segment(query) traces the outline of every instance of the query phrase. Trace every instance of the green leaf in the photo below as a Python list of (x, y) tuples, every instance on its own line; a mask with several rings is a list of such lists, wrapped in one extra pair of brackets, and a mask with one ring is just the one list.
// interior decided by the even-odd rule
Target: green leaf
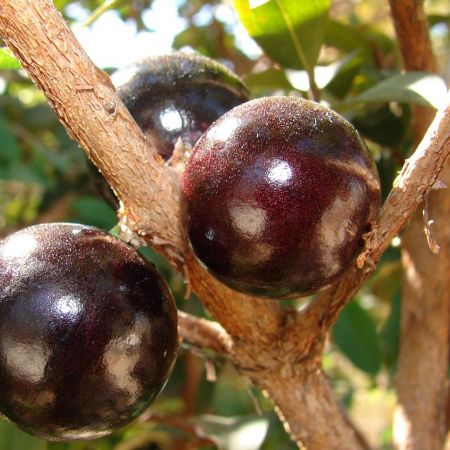
[(292, 90), (293, 88), (286, 77), (285, 72), (279, 69), (271, 68), (260, 72), (252, 72), (244, 76), (244, 81), (247, 86), (255, 97), (267, 96), (272, 94), (274, 90), (282, 89), (286, 91)]
[[(314, 76), (317, 86), (322, 89), (329, 85), (340, 74), (352, 68), (355, 75), (356, 73), (357, 66), (361, 64), (361, 57), (355, 52), (345, 56), (345, 57), (326, 66), (316, 66), (314, 69)], [(292, 86), (301, 91), (308, 91), (310, 88), (308, 75), (307, 75), (306, 71), (302, 71), (287, 69), (285, 73), (288, 80)]]
[(402, 265), (400, 260), (396, 260), (392, 261), (387, 261), (382, 264), (379, 264), (375, 273), (370, 279), (367, 284), (373, 294), (381, 300), (387, 303), (391, 302), (392, 298), (400, 288), (402, 276)]
[(34, 183), (44, 188), (49, 189), (54, 185), (53, 181), (48, 178), (42, 168), (35, 160), (35, 157), (28, 163), (16, 162), (8, 167), (7, 170), (0, 172), (0, 178), (12, 180), (20, 180), (21, 182), (34, 184)]
[(376, 102), (389, 102), (393, 101), (401, 103), (413, 103), (438, 109), (443, 103), (446, 97), (446, 85), (441, 77), (423, 72), (409, 72), (395, 75), (388, 78), (367, 90), (355, 98), (347, 100), (344, 104)]
[(347, 55), (346, 57), (338, 61), (339, 65), (335, 74), (330, 82), (326, 86), (327, 92), (331, 93), (334, 97), (343, 99), (347, 96), (353, 85), (355, 77), (360, 74), (363, 69), (362, 68), (366, 61), (365, 56), (358, 50), (357, 50)]
[(450, 27), (450, 15), (448, 15), (432, 14), (428, 16), (428, 20), (430, 27), (431, 27), (437, 24), (442, 24), (440, 23), (447, 25), (447, 27)]
[(266, 436), (269, 425), (268, 418), (260, 416), (232, 417), (225, 417), (208, 415), (204, 415), (194, 419), (194, 424), (197, 429), (217, 443), (218, 447), (222, 450), (256, 450), (260, 449)]
[(11, 131), (9, 124), (4, 118), (0, 116), (0, 162), (2, 166), (4, 166), (16, 163), (20, 160), (21, 154), (18, 142), (15, 135)]
[(381, 32), (373, 30), (366, 25), (354, 25), (345, 23), (330, 19), (327, 24), (324, 39), (324, 43), (329, 46), (339, 49), (345, 52), (352, 52), (356, 50), (365, 57), (369, 61), (373, 60), (375, 55), (374, 48), (381, 49), (383, 53), (388, 53), (394, 49), (395, 45), (393, 41)]
[(13, 424), (5, 420), (0, 420), (0, 449), (5, 450), (47, 450), (47, 443), (22, 431)]
[(368, 313), (356, 301), (352, 301), (343, 310), (333, 328), (332, 333), (335, 342), (339, 349), (359, 368), (368, 374), (375, 375), (380, 370), (381, 364), (380, 352), (377, 333), (374, 321)]
[(285, 67), (296, 69), (304, 68), (310, 73), (317, 60), (325, 31), (331, 0), (269, 0), (265, 1), (234, 0), (234, 5), (241, 21), (249, 33), (272, 59)]
[(112, 444), (109, 444), (107, 438), (104, 438), (93, 441), (81, 442), (49, 442), (47, 450), (112, 450), (116, 448), (116, 446)]
[(398, 356), (400, 339), (400, 326), (401, 304), (401, 290), (397, 288), (397, 291), (393, 294), (391, 302), (391, 311), (386, 321), (379, 332), (380, 347), (383, 360), (387, 367), (392, 369), (395, 368)]
[(116, 214), (114, 212), (104, 201), (96, 197), (90, 196), (84, 196), (73, 202), (72, 207), (75, 214), (74, 219), (83, 224), (95, 226), (99, 228), (109, 230), (116, 224), (117, 220)]
[[(399, 148), (404, 141), (410, 128), (410, 121), (409, 110), (402, 107), (398, 108), (394, 113), (386, 103), (370, 103), (364, 108), (354, 109), (351, 115), (346, 116), (356, 128), (363, 136), (380, 145), (392, 148)], [(382, 185), (388, 193), (392, 187), (392, 184), (387, 184), (388, 180), (382, 179)], [(396, 163), (392, 159), (389, 163)]]
[(0, 69), (14, 69), (16, 70), (21, 68), (21, 64), (20, 63), (12, 54), (7, 48), (0, 48)]
[(199, 52), (214, 59), (218, 59), (222, 57), (223, 46), (224, 44), (222, 37), (225, 33), (224, 26), (220, 21), (215, 21), (211, 24), (206, 26), (192, 27), (186, 29), (181, 32), (174, 38), (173, 47), (177, 49), (180, 49), (186, 46), (190, 46), (194, 48)]

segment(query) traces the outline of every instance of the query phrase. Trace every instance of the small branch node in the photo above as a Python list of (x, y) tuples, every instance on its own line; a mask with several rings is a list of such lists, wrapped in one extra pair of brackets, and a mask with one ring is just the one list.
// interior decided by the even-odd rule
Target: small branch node
[(106, 112), (110, 117), (111, 118), (115, 118), (117, 114), (117, 108), (118, 106), (116, 102), (114, 101), (108, 101), (105, 105), (104, 107)]
[(428, 245), (430, 249), (433, 254), (438, 254), (440, 251), (440, 247), (433, 235), (432, 231), (431, 226), (435, 221), (429, 218), (429, 193), (427, 193), (424, 199), (425, 203), (422, 212), (424, 228), (424, 232), (427, 240)]
[[(118, 224), (119, 236), (123, 240), (131, 245), (136, 248), (142, 247), (147, 245), (145, 241), (141, 238), (128, 226), (127, 221), (127, 216), (123, 215)], [(123, 210), (123, 206), (121, 204), (121, 210)]]
[(371, 259), (370, 255), (373, 249), (377, 246), (378, 238), (378, 231), (379, 225), (376, 223), (371, 223), (371, 230), (363, 235), (362, 238), (364, 242), (364, 248), (362, 252), (358, 256), (356, 260), (356, 265), (358, 269), (363, 269), (366, 264), (370, 268), (374, 267), (375, 265), (374, 261)]

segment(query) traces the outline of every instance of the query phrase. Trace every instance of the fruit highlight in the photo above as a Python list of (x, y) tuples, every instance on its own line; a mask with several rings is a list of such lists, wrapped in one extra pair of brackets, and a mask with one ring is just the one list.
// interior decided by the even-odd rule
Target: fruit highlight
[(196, 144), (181, 180), (183, 221), (191, 247), (202, 264), (221, 281), (234, 289), (244, 293), (274, 298), (288, 298), (308, 295), (331, 283), (352, 264), (363, 243), (362, 237), (377, 219), (380, 203), (380, 185), (376, 168), (365, 145), (352, 125), (336, 113), (315, 103), (294, 97), (269, 97), (248, 102), (233, 109), (216, 121)]
[(173, 298), (163, 279), (149, 263), (128, 245), (111, 235), (94, 228), (72, 224), (45, 224), (27, 228), (13, 234), (0, 242), (0, 412), (24, 430), (47, 440), (65, 441), (96, 438), (107, 434), (131, 421), (148, 407), (165, 384), (175, 360), (177, 348), (177, 314)]
[[(223, 65), (207, 57), (196, 54), (180, 52), (149, 57), (118, 71), (112, 75), (112, 79), (117, 88), (117, 93), (149, 141), (166, 162), (171, 158), (178, 141), (182, 143), (181, 154), (190, 150), (203, 133), (213, 122), (230, 109), (248, 100), (248, 91), (240, 79)], [(118, 207), (117, 199), (102, 176), (91, 162), (89, 164), (90, 172), (100, 193), (114, 208)]]

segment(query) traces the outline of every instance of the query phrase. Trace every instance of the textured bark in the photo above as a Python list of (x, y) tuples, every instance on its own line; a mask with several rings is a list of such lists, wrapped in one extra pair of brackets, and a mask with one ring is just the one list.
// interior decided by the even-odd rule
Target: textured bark
[[(421, 216), (415, 216), (402, 238), (403, 246), (402, 256), (405, 270), (403, 286), (403, 297), (401, 331), (401, 342), (396, 381), (396, 385), (400, 408), (396, 415), (396, 444), (398, 449), (405, 450), (440, 450), (444, 448), (447, 429), (446, 416), (446, 399), (448, 356), (448, 335), (450, 319), (449, 308), (450, 304), (449, 295), (450, 286), (448, 282), (450, 271), (450, 230), (448, 223), (450, 208), (450, 197), (447, 190), (431, 192), (428, 206), (431, 216), (437, 221), (432, 232), (441, 249), (438, 255), (433, 254), (428, 247), (423, 231), (423, 222)], [(450, 177), (446, 177), (445, 182), (449, 185)]]
[[(402, 258), (404, 269), (400, 350), (396, 383), (399, 405), (394, 418), (394, 439), (397, 450), (441, 450), (444, 446), (447, 431), (446, 418), (446, 399), (450, 320), (450, 230), (448, 224), (450, 216), (450, 197), (447, 190), (435, 190), (430, 192), (426, 203), (420, 209), (427, 208), (428, 215), (434, 222), (431, 228), (432, 237), (441, 248), (437, 255), (432, 252), (424, 234), (424, 218), (420, 210), (414, 215), (402, 238)], [(435, 72), (437, 68), (431, 45), (427, 20), (422, 1), (412, 0), (390, 0), (391, 11), (405, 70)], [(415, 141), (418, 142), (429, 125), (433, 112), (423, 107), (414, 107), (413, 112), (413, 129)], [(439, 178), (449, 186), (450, 180), (450, 167), (447, 163)]]
[(368, 448), (341, 410), (320, 367), (321, 352), (327, 332), (343, 306), (374, 269), (374, 265), (388, 245), (391, 238), (405, 223), (435, 180), (449, 151), (444, 135), (448, 137), (450, 126), (450, 110), (443, 110), (427, 137), (404, 169), (395, 188), (383, 210), (379, 230), (380, 240), (370, 239), (364, 257), (366, 264), (362, 270), (353, 268), (304, 312), (282, 311), (277, 302), (248, 297), (232, 291), (209, 276), (193, 259), (179, 226), (177, 179), (163, 163), (148, 143), (118, 98), (105, 75), (93, 66), (49, 0), (3, 0), (0, 4), (0, 23), (2, 36), (18, 57), (38, 87), (42, 89), (61, 121), (102, 171), (122, 202), (120, 214), (131, 239), (145, 241), (164, 254), (172, 264), (187, 275), (191, 286), (206, 307), (223, 328), (180, 315), (181, 336), (227, 354), (238, 370), (267, 392), (274, 401), (278, 412), (293, 439), (308, 446), (309, 450), (360, 450)]
[(230, 337), (227, 333), (218, 323), (196, 317), (181, 311), (178, 311), (178, 321), (180, 332), (180, 337), (184, 340), (193, 344), (201, 348), (209, 349), (223, 356), (228, 356), (231, 352), (233, 343)]
[(98, 166), (124, 206), (119, 211), (123, 222), (141, 238), (167, 256), (174, 266), (183, 270), (186, 263), (192, 287), (204, 301), (205, 306), (236, 337), (257, 337), (262, 333), (270, 337), (276, 336), (281, 320), (281, 311), (276, 303), (237, 294), (209, 277), (190, 255), (179, 226), (177, 177), (165, 166), (155, 150), (146, 139), (116, 94), (108, 76), (94, 66), (50, 0), (19, 0), (15, 1), (5, 1), (0, 4), (0, 22), (3, 36), (9, 47), (14, 51), (37, 86), (44, 92), (50, 104), (69, 133), (85, 150), (94, 163)]
[[(307, 449), (336, 450), (359, 448), (366, 450), (371, 448), (362, 436), (350, 423), (341, 409), (336, 403), (327, 378), (320, 370), (320, 361), (304, 367), (299, 371), (287, 365), (278, 373), (268, 373), (259, 378), (257, 383), (272, 400), (277, 405), (286, 405), (285, 409), (277, 411), (280, 416), (285, 418), (286, 427), (291, 436), (295, 439), (301, 449), (303, 444)], [(308, 423), (313, 419), (316, 429), (327, 429), (333, 433), (331, 436), (315, 432), (303, 425)]]
[(340, 311), (350, 297), (355, 294), (373, 272), (384, 251), (390, 246), (391, 241), (403, 228), (427, 195), (431, 192), (443, 168), (448, 164), (450, 152), (450, 92), (449, 90), (444, 107), (436, 113), (435, 117), (427, 132), (416, 150), (406, 162), (394, 183), (393, 187), (381, 210), (379, 225), (373, 230), (373, 235), (368, 237), (367, 247), (364, 253), (365, 265), (361, 271), (354, 266), (336, 283), (320, 295), (301, 316), (299, 326), (304, 323), (313, 329), (322, 329), (324, 335), (336, 319)]
[(392, 17), (398, 41), (399, 48), (404, 64), (406, 70), (419, 70), (429, 72), (436, 72), (436, 62), (433, 54), (429, 32), (428, 22), (424, 8), (424, 0), (389, 0)]

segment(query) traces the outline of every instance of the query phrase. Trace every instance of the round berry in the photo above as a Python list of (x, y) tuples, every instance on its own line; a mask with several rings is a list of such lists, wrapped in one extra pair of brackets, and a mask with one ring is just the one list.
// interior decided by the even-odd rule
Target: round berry
[[(207, 128), (218, 118), (232, 108), (248, 100), (248, 91), (240, 79), (223, 65), (209, 58), (196, 54), (179, 52), (149, 57), (118, 71), (112, 75), (112, 79), (117, 88), (117, 93), (148, 139), (166, 161), (171, 158), (178, 140), (182, 145), (181, 152), (189, 151)], [(117, 209), (118, 201), (103, 177), (90, 161), (88, 166), (98, 190), (109, 204)]]
[(222, 282), (239, 291), (250, 294), (276, 298), (294, 297), (307, 295), (329, 284), (352, 264), (363, 243), (363, 234), (370, 230), (371, 223), (377, 219), (380, 203), (380, 184), (375, 166), (365, 145), (352, 125), (336, 113), (318, 104), (295, 97), (271, 97), (251, 101), (232, 109), (213, 124), (196, 144), (181, 181), (182, 207), (186, 232), (193, 251), (203, 265)]
[(30, 226), (0, 241), (0, 412), (24, 430), (47, 440), (67, 440), (92, 439), (107, 434), (131, 421), (149, 406), (165, 384), (175, 360), (177, 347), (177, 313), (173, 298), (162, 277), (139, 253), (117, 238), (96, 228), (73, 224), (53, 224)]
[(112, 77), (119, 96), (137, 123), (162, 156), (167, 159), (172, 155), (176, 142), (180, 138), (184, 144), (192, 147), (208, 127), (217, 119), (230, 109), (248, 100), (248, 91), (239, 78), (223, 65), (209, 58), (196, 54), (179, 52), (150, 57), (117, 72)]

